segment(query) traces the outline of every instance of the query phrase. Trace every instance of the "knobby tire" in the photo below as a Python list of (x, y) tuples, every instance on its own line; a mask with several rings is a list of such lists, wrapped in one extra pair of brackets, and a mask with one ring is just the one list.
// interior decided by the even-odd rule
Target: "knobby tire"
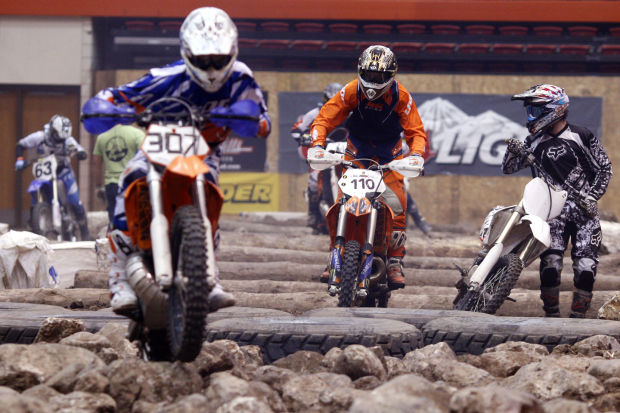
[(345, 249), (342, 272), (340, 283), (340, 288), (338, 296), (338, 307), (352, 307), (358, 278), (360, 253), (360, 244), (356, 241), (348, 241), (345, 245)]
[[(178, 209), (174, 215), (171, 232), (173, 261), (175, 278), (169, 293), (168, 318), (168, 336), (171, 352), (174, 359), (186, 362), (193, 361), (200, 352), (205, 335), (206, 325), (206, 317), (208, 313), (207, 297), (210, 291), (207, 282), (207, 263), (206, 232), (199, 210), (194, 206), (183, 206)], [(181, 266), (182, 275), (177, 272), (179, 261)]]

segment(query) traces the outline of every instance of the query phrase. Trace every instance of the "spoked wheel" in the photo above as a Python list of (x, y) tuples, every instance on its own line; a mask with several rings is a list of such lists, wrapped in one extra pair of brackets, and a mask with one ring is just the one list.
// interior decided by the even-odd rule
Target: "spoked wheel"
[(457, 310), (472, 311), (493, 314), (499, 309), (514, 287), (523, 268), (523, 264), (520, 258), (515, 254), (508, 254), (501, 258), (487, 277), (479, 292), (469, 291), (453, 306)]
[(342, 274), (340, 284), (340, 288), (338, 296), (338, 307), (351, 307), (353, 304), (354, 297), (358, 275), (360, 255), (360, 244), (356, 241), (348, 241), (345, 245), (345, 250), (342, 268)]
[(207, 301), (209, 290), (207, 283), (207, 262), (206, 233), (202, 218), (197, 208), (193, 206), (185, 206), (178, 209), (174, 216), (171, 230), (174, 277), (173, 283), (169, 292), (168, 311), (168, 335), (171, 353), (174, 359), (186, 362), (194, 360), (200, 351), (204, 337), (208, 310)]
[(58, 235), (54, 228), (51, 207), (48, 203), (40, 202), (33, 206), (31, 217), (31, 224), (33, 232), (46, 237), (51, 240), (57, 240)]

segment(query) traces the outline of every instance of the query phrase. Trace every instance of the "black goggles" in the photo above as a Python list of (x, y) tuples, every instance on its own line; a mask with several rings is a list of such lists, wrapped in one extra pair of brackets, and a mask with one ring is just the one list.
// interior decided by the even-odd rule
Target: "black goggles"
[(362, 79), (367, 82), (372, 83), (379, 84), (383, 84), (389, 81), (393, 76), (393, 72), (385, 72), (366, 70), (360, 70), (359, 74)]
[(212, 67), (217, 70), (221, 69), (228, 65), (232, 58), (232, 56), (228, 55), (199, 55), (197, 56), (189, 56), (189, 60), (192, 65), (203, 70), (206, 70)]
[(528, 116), (528, 120), (532, 121), (536, 119), (544, 113), (545, 113), (545, 107), (543, 106), (526, 105), (526, 109)]

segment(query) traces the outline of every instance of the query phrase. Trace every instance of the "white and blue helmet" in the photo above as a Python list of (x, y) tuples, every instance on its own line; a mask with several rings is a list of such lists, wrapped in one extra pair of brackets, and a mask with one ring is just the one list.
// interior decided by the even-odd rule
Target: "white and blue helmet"
[(203, 7), (194, 10), (186, 17), (180, 29), (180, 45), (181, 55), (185, 63), (190, 77), (208, 92), (215, 92), (221, 88), (231, 74), (233, 65), (238, 55), (238, 34), (236, 26), (228, 14), (219, 8), (211, 7)]

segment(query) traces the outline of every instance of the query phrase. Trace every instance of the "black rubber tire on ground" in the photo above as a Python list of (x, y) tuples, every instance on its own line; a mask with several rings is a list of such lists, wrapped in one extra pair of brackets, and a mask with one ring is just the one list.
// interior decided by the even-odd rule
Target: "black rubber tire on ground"
[(30, 222), (33, 232), (46, 237), (52, 240), (56, 240), (58, 234), (54, 231), (51, 205), (44, 202), (38, 202), (32, 207)]
[(414, 326), (397, 321), (385, 319), (368, 319), (348, 317), (245, 317), (220, 320), (209, 324), (207, 328), (207, 341), (226, 339), (235, 341), (240, 345), (257, 345), (262, 349), (264, 363), (269, 363), (301, 350), (315, 351), (324, 354), (334, 347), (343, 348), (352, 344), (360, 344), (366, 346), (381, 346), (387, 355), (401, 357), (408, 352), (419, 348), (421, 337), (420, 331)]
[(72, 242), (73, 241), (82, 241), (82, 234), (75, 214), (70, 205), (64, 205), (66, 206), (60, 210), (63, 216), (62, 221), (62, 226), (63, 240)]
[(171, 247), (173, 263), (173, 274), (177, 272), (177, 265), (180, 261), (181, 268), (185, 282), (176, 277), (169, 292), (168, 311), (168, 334), (171, 352), (175, 360), (187, 362), (194, 360), (199, 353), (202, 345), (208, 311), (207, 298), (210, 291), (207, 282), (207, 261), (206, 232), (199, 210), (194, 206), (183, 206), (176, 211), (171, 228)]
[[(454, 310), (481, 312), (489, 314), (494, 314), (501, 306), (510, 293), (516, 283), (523, 268), (523, 263), (519, 257), (515, 254), (511, 253), (501, 257), (496, 264), (485, 280), (479, 292), (469, 291), (454, 305)], [(484, 299), (485, 295), (481, 293), (485, 290), (491, 298), (488, 301)]]
[(168, 335), (167, 330), (150, 330), (146, 332), (145, 344), (146, 358), (151, 361), (173, 361), (173, 359), (168, 340)]
[(463, 312), (461, 316), (437, 318), (425, 324), (422, 330), (424, 338), (424, 345), (445, 342), (458, 354), (480, 354), (486, 349), (508, 341), (522, 341), (545, 345), (550, 352), (558, 344), (573, 344), (588, 337), (601, 334), (620, 338), (620, 322), (608, 320), (530, 317), (503, 317), (488, 315), (484, 317), (472, 317), (470, 313)]
[(338, 307), (350, 307), (353, 305), (360, 262), (360, 246), (358, 242), (353, 240), (346, 242), (340, 283), (340, 287), (338, 295)]

